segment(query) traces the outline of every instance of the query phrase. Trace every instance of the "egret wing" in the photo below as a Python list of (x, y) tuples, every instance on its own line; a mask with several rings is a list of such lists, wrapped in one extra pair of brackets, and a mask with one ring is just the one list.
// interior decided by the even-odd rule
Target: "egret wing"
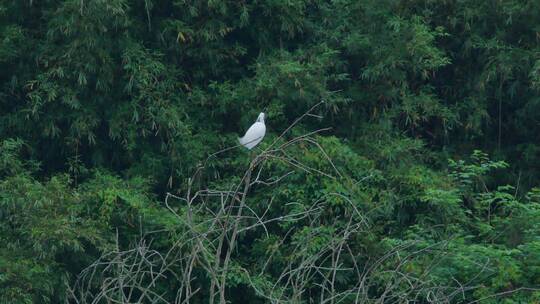
[(240, 144), (241, 144), (246, 147), (246, 148), (251, 149), (261, 142), (263, 138), (265, 135), (266, 128), (264, 124), (259, 122), (255, 123), (248, 129), (243, 137), (239, 139)]

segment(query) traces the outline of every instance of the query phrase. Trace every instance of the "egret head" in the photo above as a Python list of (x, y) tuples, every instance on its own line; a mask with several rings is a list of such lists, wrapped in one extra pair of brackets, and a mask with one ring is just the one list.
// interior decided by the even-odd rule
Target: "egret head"
[(261, 112), (258, 117), (256, 121), (256, 122), (260, 122), (264, 123), (265, 114), (262, 112)]

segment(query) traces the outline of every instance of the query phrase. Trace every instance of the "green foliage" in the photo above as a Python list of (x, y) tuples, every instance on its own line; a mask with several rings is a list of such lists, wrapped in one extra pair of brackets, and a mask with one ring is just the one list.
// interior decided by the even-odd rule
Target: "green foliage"
[[(291, 290), (276, 283), (278, 272), (289, 263), (297, 264), (338, 243), (349, 220), (363, 228), (346, 242), (362, 258), (344, 261), (345, 267), (367, 266), (387, 256), (370, 275), (367, 302), (383, 295), (388, 282), (395, 282), (393, 296), (402, 295), (409, 287), (391, 275), (397, 263), (405, 275), (426, 278), (436, 286), (456, 287), (457, 282), (478, 288), (462, 290), (455, 302), (473, 301), (514, 303), (539, 302), (540, 270), (540, 94), (540, 1), (534, 0), (475, 1), (401, 0), (282, 1), (100, 0), (15, 1), (0, 0), (0, 246), (0, 303), (57, 303), (67, 300), (67, 287), (73, 285), (81, 271), (108, 251), (131, 248), (147, 233), (152, 235), (155, 249), (164, 253), (190, 231), (182, 218), (190, 209), (184, 204), (165, 206), (166, 193), (185, 195), (189, 185), (203, 189), (228, 189), (239, 182), (250, 158), (290, 139), (321, 128), (332, 127), (286, 148), (287, 152), (263, 164), (260, 173), (271, 186), (254, 185), (246, 201), (254, 213), (291, 219), (273, 222), (266, 231), (240, 233), (226, 281), (229, 302), (264, 302), (264, 292), (288, 296)], [(267, 136), (252, 155), (231, 147), (260, 111), (267, 113)], [(203, 289), (193, 301), (208, 302), (209, 279), (202, 264), (195, 265), (196, 282)], [(207, 222), (216, 216), (201, 210), (194, 214), (198, 233), (211, 229)], [(180, 287), (171, 281), (158, 284), (159, 293), (170, 299)], [(279, 137), (296, 119), (321, 101), (325, 101), (283, 136)], [(316, 219), (297, 217), (316, 203), (321, 203)], [(355, 279), (339, 274), (335, 277), (341, 288), (353, 288)], [(436, 291), (403, 300), (437, 302)], [(320, 290), (305, 291), (305, 302), (318, 302)]]
[(149, 228), (159, 223), (161, 228), (167, 219), (168, 213), (160, 214), (159, 206), (149, 207), (150, 201), (146, 194), (149, 188), (146, 181), (139, 179), (124, 181), (108, 174), (97, 172), (83, 184), (75, 186), (73, 181), (67, 174), (55, 175), (42, 182), (34, 178), (35, 165), (22, 161), (19, 154), (23, 146), (21, 141), (5, 140), (2, 144), (1, 154), (3, 179), (0, 183), (1, 230), (0, 237), (4, 245), (0, 251), (0, 268), (2, 272), (0, 283), (0, 302), (59, 302), (66, 297), (66, 288), (76, 273), (94, 259), (97, 252), (111, 248), (114, 234), (112, 227), (122, 228), (121, 235), (127, 242), (134, 232), (123, 228), (144, 225)]

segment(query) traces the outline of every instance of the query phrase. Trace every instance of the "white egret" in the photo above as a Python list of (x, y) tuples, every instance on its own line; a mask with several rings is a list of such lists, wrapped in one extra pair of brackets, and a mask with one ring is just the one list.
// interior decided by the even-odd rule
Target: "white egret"
[(248, 129), (243, 137), (238, 139), (241, 145), (245, 147), (250, 150), (260, 143), (265, 136), (266, 128), (264, 120), (265, 114), (261, 112), (258, 117), (255, 123)]

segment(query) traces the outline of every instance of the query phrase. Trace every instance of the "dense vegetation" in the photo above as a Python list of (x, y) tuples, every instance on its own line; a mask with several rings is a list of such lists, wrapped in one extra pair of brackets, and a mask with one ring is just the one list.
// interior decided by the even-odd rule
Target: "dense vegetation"
[[(540, 205), (540, 143), (540, 0), (308, 0), (207, 1), (185, 0), (0, 0), (0, 303), (90, 303), (101, 294), (103, 303), (186, 303), (322, 303), (464, 303), (540, 303)], [(233, 146), (261, 111), (267, 113), (265, 140), (251, 153)]]

